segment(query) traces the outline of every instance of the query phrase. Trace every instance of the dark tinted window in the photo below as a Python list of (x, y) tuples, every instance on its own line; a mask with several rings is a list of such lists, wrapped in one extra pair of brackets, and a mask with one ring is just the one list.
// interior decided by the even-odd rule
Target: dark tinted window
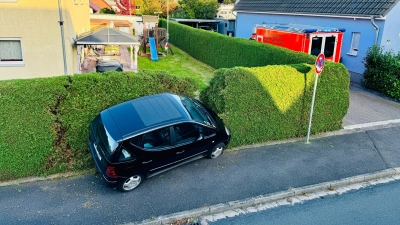
[(190, 123), (183, 123), (181, 124), (175, 125), (173, 126), (174, 130), (174, 135), (175, 143), (178, 144), (184, 143), (187, 142), (191, 142), (197, 140), (200, 136), (200, 130), (198, 125)]
[(210, 125), (212, 124), (211, 121), (203, 111), (202, 112), (203, 109), (189, 98), (183, 96), (179, 96), (180, 100), (182, 104), (190, 115), (192, 119), (200, 123), (207, 124), (205, 125)]
[(216, 132), (213, 130), (209, 128), (203, 128), (203, 135), (206, 137), (214, 135)]
[(115, 141), (106, 128), (102, 122), (102, 121), (99, 116), (93, 121), (92, 125), (95, 130), (95, 132), (96, 140), (107, 157), (110, 157), (111, 154), (113, 154), (118, 146), (118, 142)]
[(333, 56), (336, 39), (335, 36), (331, 36), (333, 37), (326, 37), (325, 44), (324, 53), (325, 57), (331, 57)]
[(322, 37), (313, 37), (312, 39), (311, 50), (311, 54), (317, 56), (321, 53), (322, 43)]
[(143, 136), (142, 135), (137, 137), (136, 137), (131, 140), (130, 139), (130, 144), (138, 147), (142, 147), (141, 145), (141, 141)]
[(141, 143), (141, 147), (148, 149), (153, 149), (169, 147), (171, 142), (170, 137), (170, 127), (165, 127), (167, 128), (163, 128), (156, 130), (152, 131), (143, 135), (142, 141)]

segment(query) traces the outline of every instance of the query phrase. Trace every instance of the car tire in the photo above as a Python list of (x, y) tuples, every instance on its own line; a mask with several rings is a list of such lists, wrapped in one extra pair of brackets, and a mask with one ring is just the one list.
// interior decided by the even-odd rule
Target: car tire
[(216, 158), (222, 154), (225, 148), (225, 145), (222, 143), (220, 143), (213, 147), (213, 148), (209, 153), (207, 157), (211, 159), (215, 159)]
[(137, 174), (132, 176), (131, 176), (125, 179), (118, 184), (118, 189), (123, 192), (127, 192), (132, 190), (136, 188), (141, 184), (143, 180), (143, 176), (139, 174)]

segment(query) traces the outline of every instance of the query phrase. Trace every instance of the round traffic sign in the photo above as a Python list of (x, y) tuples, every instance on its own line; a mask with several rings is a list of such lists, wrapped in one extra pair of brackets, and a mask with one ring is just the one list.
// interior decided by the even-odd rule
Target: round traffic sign
[(319, 74), (323, 71), (325, 62), (325, 57), (323, 53), (320, 53), (317, 57), (315, 63), (315, 70), (317, 74)]

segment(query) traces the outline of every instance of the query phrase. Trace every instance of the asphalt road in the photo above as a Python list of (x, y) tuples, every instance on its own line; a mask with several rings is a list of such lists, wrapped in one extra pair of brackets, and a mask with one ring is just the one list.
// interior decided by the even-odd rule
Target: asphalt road
[(0, 212), (1, 224), (118, 224), (145, 220), (154, 217), (210, 205), (286, 190), (292, 187), (300, 187), (400, 166), (400, 127), (391, 127), (382, 129), (312, 140), (311, 144), (300, 142), (261, 147), (225, 154), (214, 160), (202, 159), (188, 164), (147, 180), (137, 189), (128, 193), (121, 193), (106, 186), (99, 176), (89, 175), (68, 179), (64, 179), (10, 186), (0, 188)]
[(329, 196), (304, 202), (300, 204), (296, 204), (292, 206), (285, 206), (255, 213), (243, 214), (238, 216), (220, 220), (213, 222), (209, 222), (209, 225), (241, 225), (245, 224), (260, 225), (273, 225), (288, 224), (305, 225), (314, 224), (335, 225), (339, 224), (366, 225), (386, 224), (387, 225), (396, 225), (400, 224), (400, 216), (398, 212), (400, 205), (400, 201), (397, 200), (400, 195), (400, 181), (396, 181), (390, 183), (373, 186), (335, 196)]

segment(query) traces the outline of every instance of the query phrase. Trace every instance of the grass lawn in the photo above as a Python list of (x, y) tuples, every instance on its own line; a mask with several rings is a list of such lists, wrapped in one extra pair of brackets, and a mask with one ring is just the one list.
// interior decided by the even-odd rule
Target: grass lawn
[[(166, 71), (170, 74), (181, 77), (190, 77), (196, 80), (199, 86), (200, 91), (204, 89), (209, 83), (214, 74), (215, 69), (195, 59), (186, 53), (174, 46), (170, 45), (174, 54), (169, 51), (167, 57), (159, 55), (159, 61), (152, 61), (150, 56), (142, 56), (144, 55), (138, 57), (138, 66), (139, 70), (162, 70)], [(159, 52), (166, 53), (160, 47)], [(147, 49), (147, 53), (150, 53), (149, 49)]]

